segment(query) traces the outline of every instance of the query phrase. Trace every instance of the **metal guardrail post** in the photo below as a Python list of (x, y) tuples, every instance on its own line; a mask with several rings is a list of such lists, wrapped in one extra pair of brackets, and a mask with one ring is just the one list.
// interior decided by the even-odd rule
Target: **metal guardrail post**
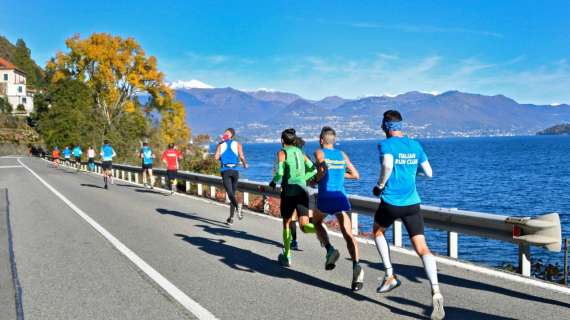
[(243, 192), (243, 205), (247, 207), (249, 206), (249, 193), (247, 192)]
[(396, 247), (403, 247), (402, 236), (402, 223), (400, 220), (396, 220), (393, 225), (393, 245)]
[(128, 181), (131, 182), (132, 180), (132, 174), (130, 170), (128, 173)]
[(124, 180), (125, 180), (125, 172), (126, 174), (125, 170), (121, 170), (121, 179)]
[(163, 187), (166, 186), (166, 179), (163, 175), (161, 178), (161, 184)]
[(358, 225), (358, 213), (354, 212), (351, 212), (351, 217), (352, 233), (353, 235), (357, 235), (359, 234)]
[(139, 173), (137, 172), (135, 172), (134, 176), (134, 180), (135, 184), (138, 184), (139, 182)]
[(191, 189), (191, 186), (190, 181), (186, 180), (188, 181), (185, 181), (185, 189), (186, 193), (189, 193)]
[(457, 259), (458, 257), (458, 233), (452, 231), (448, 231), (447, 234), (448, 235), (447, 242), (447, 253), (449, 257)]
[(202, 197), (203, 195), (203, 185), (200, 183), (198, 183), (197, 186), (197, 192), (198, 196)]
[(270, 210), (269, 197), (268, 197), (265, 195), (263, 195), (263, 213), (268, 214)]
[(530, 248), (527, 244), (521, 243), (519, 246), (518, 256), (519, 264), (519, 269), (520, 273), (524, 276), (530, 277), (531, 273), (530, 249)]
[(212, 199), (216, 199), (216, 187), (212, 185), (210, 187), (210, 198)]
[(568, 285), (568, 243), (570, 239), (566, 238), (565, 240), (564, 238), (564, 284), (567, 285)]

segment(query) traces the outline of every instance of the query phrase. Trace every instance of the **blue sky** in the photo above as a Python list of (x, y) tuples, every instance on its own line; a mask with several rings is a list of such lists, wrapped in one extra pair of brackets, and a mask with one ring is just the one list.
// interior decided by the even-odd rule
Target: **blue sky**
[(59, 50), (65, 50), (64, 40), (76, 33), (86, 36), (94, 32), (107, 32), (136, 38), (148, 54), (156, 56), (169, 81), (196, 79), (218, 87), (229, 86), (240, 89), (268, 88), (292, 92), (314, 99), (335, 95), (351, 98), (369, 95), (394, 94), (414, 90), (432, 92), (455, 90), (494, 95), (503, 94), (525, 103), (570, 103), (570, 1), (309, 1), (45, 1), (23, 1), (4, 0), (0, 14), (0, 33), (13, 42), (22, 37), (31, 49), (33, 57), (42, 65)]

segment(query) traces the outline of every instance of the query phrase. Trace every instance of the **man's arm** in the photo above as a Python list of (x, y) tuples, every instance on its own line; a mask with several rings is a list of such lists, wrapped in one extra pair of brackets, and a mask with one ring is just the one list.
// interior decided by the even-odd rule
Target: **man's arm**
[(420, 164), (423, 174), (420, 175), (425, 175), (426, 177), (431, 178), (433, 177), (433, 172), (430, 164), (428, 160), (425, 161)]
[(380, 175), (377, 183), (379, 188), (382, 189), (384, 188), (393, 170), (394, 163), (394, 159), (392, 154), (384, 154), (382, 157), (382, 162), (381, 166)]
[(281, 151), (279, 151), (277, 157), (278, 155), (278, 162), (277, 169), (271, 183), (275, 184), (281, 181), (284, 175), (284, 170), (285, 170), (284, 166), (285, 158), (285, 152)]
[(218, 144), (216, 148), (216, 151), (214, 156), (215, 160), (220, 160), (220, 154), (221, 144)]
[(238, 142), (238, 155), (240, 159), (240, 160), (243, 164), (244, 168), (248, 168), (248, 164), (246, 160), (243, 152), (243, 148), (242, 144)]
[(350, 179), (356, 179), (356, 180), (360, 178), (359, 173), (350, 160), (347, 154), (343, 152), (342, 153), (346, 163), (347, 169), (346, 173), (345, 174), (345, 178)]
[(321, 180), (326, 174), (326, 169), (327, 169), (324, 156), (324, 152), (320, 149), (317, 149), (314, 154), (315, 155), (317, 171), (317, 174), (315, 179), (317, 182)]
[(305, 155), (304, 159), (305, 171), (305, 181), (309, 181), (311, 179), (316, 175), (317, 175), (317, 169), (312, 161)]

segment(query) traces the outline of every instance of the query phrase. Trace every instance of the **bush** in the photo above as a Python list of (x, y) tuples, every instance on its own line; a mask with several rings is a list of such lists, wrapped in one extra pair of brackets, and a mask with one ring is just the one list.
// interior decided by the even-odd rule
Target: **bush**
[(16, 109), (17, 112), (20, 113), (26, 113), (26, 110), (24, 105), (23, 104), (19, 104)]
[(11, 113), (13, 112), (13, 108), (11, 104), (7, 101), (1, 97), (0, 98), (0, 112), (3, 113)]

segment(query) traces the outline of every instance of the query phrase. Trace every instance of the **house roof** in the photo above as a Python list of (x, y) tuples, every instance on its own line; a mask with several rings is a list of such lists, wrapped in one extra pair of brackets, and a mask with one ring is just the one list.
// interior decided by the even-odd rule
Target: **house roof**
[(21, 70), (16, 67), (16, 66), (9, 61), (0, 57), (0, 70), (16, 70), (20, 72), (26, 74)]

